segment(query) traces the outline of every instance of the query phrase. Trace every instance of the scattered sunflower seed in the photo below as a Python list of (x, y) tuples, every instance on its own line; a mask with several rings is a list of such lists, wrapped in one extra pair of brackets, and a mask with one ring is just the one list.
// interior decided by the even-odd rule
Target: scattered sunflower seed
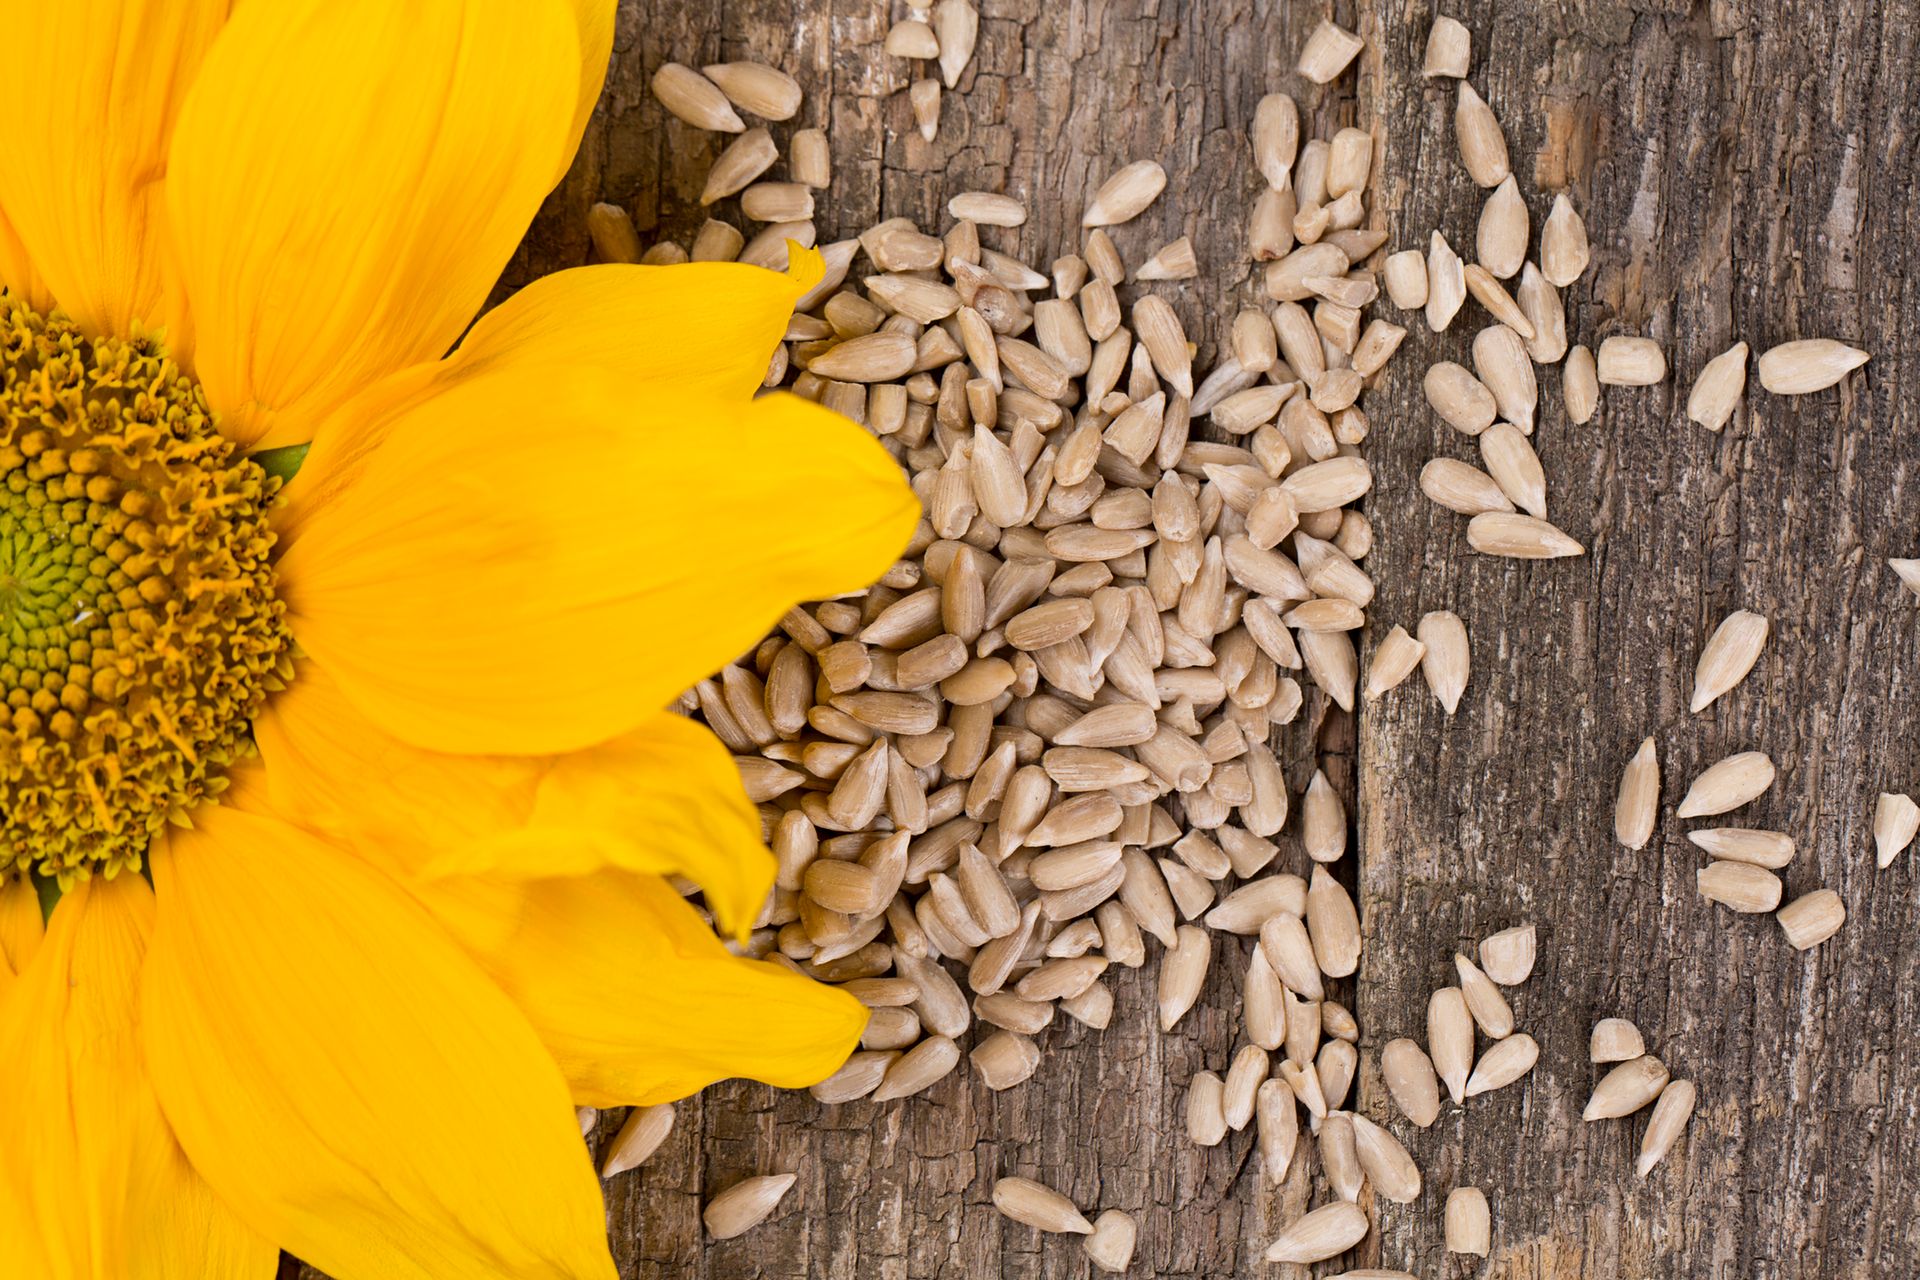
[(1873, 831), (1876, 847), (1876, 863), (1881, 869), (1889, 866), (1913, 841), (1920, 832), (1920, 808), (1911, 797), (1900, 793), (1881, 793), (1877, 799), (1873, 822)]
[(1590, 1037), (1590, 1060), (1597, 1063), (1625, 1062), (1643, 1056), (1645, 1051), (1643, 1038), (1636, 1025), (1626, 1019), (1614, 1017), (1601, 1020), (1595, 1024)]
[(1444, 1235), (1446, 1251), (1485, 1257), (1490, 1251), (1490, 1213), (1485, 1193), (1477, 1187), (1456, 1187), (1448, 1194), (1444, 1211)]
[(1839, 931), (1846, 919), (1846, 908), (1838, 893), (1823, 887), (1804, 895), (1779, 910), (1776, 916), (1790, 944), (1797, 950), (1807, 950), (1823, 942)]
[(1530, 976), (1536, 960), (1536, 930), (1531, 923), (1500, 931), (1482, 940), (1478, 949), (1481, 968), (1490, 979), (1503, 986), (1517, 986)]
[(1539, 1056), (1538, 1043), (1525, 1032), (1516, 1032), (1492, 1045), (1477, 1062), (1464, 1090), (1465, 1096), (1471, 1097), (1501, 1088), (1519, 1079), (1531, 1071)]
[(1044, 1232), (1089, 1235), (1094, 1229), (1073, 1202), (1059, 1192), (1037, 1181), (1022, 1177), (1003, 1177), (995, 1182), (992, 1192), (992, 1201), (997, 1210), (1006, 1217)]
[(659, 1147), (670, 1133), (675, 1117), (672, 1103), (632, 1108), (607, 1151), (601, 1167), (601, 1178), (608, 1178), (636, 1167), (647, 1160)]
[(1820, 391), (1835, 385), (1850, 372), (1868, 362), (1870, 353), (1830, 339), (1806, 339), (1777, 345), (1761, 355), (1758, 361), (1758, 371), (1761, 384), (1767, 391), (1780, 395), (1799, 395)]
[(1090, 228), (1109, 226), (1128, 222), (1145, 210), (1166, 186), (1167, 176), (1163, 167), (1156, 161), (1143, 160), (1129, 164), (1112, 175), (1097, 191), (1083, 213), (1082, 226)]
[(1715, 433), (1721, 430), (1737, 408), (1744, 391), (1747, 375), (1748, 344), (1741, 342), (1708, 361), (1697, 376), (1687, 402), (1686, 410), (1688, 418)]
[(1644, 1055), (1618, 1063), (1596, 1086), (1583, 1113), (1583, 1120), (1615, 1118), (1631, 1114), (1653, 1101), (1665, 1087), (1669, 1078), (1668, 1070), (1660, 1060), (1652, 1055)]
[(1644, 386), (1657, 384), (1665, 379), (1667, 368), (1666, 357), (1659, 345), (1651, 339), (1641, 337), (1611, 336), (1602, 341), (1597, 358), (1597, 375), (1600, 385)]
[(716, 1239), (729, 1239), (739, 1236), (766, 1219), (798, 1179), (795, 1173), (746, 1178), (714, 1196), (703, 1210), (703, 1221), (709, 1234)]
[(665, 109), (683, 121), (695, 127), (717, 132), (741, 133), (746, 127), (720, 86), (691, 68), (675, 62), (663, 63), (654, 75), (651, 84), (655, 97)]
[(1620, 844), (1632, 850), (1642, 849), (1651, 837), (1657, 818), (1660, 776), (1655, 740), (1650, 736), (1643, 740), (1623, 772), (1615, 807), (1615, 834)]
[(1746, 610), (1737, 610), (1724, 619), (1703, 648), (1696, 667), (1694, 688), (1689, 709), (1696, 714), (1738, 684), (1748, 673), (1758, 659), (1769, 633), (1769, 619)]
[(1434, 18), (1425, 48), (1422, 72), (1424, 78), (1444, 77), (1460, 79), (1465, 77), (1469, 69), (1471, 48), (1471, 35), (1467, 28), (1456, 19), (1442, 15)]
[(1353, 60), (1364, 47), (1364, 40), (1324, 19), (1311, 34), (1302, 50), (1298, 64), (1299, 72), (1315, 84), (1326, 84), (1339, 75)]
[(1677, 817), (1686, 818), (1717, 815), (1742, 806), (1764, 793), (1771, 785), (1775, 776), (1775, 768), (1768, 756), (1761, 752), (1751, 751), (1730, 756), (1714, 764), (1697, 777), (1676, 811)]
[(1688, 1080), (1672, 1080), (1664, 1087), (1655, 1104), (1652, 1116), (1643, 1138), (1636, 1166), (1637, 1176), (1644, 1178), (1666, 1155), (1685, 1127), (1693, 1111), (1696, 1099), (1696, 1087)]
[(1103, 1211), (1094, 1221), (1092, 1232), (1084, 1238), (1083, 1247), (1090, 1260), (1102, 1270), (1111, 1273), (1123, 1273), (1129, 1268), (1136, 1246), (1137, 1227), (1133, 1219), (1125, 1212), (1115, 1209)]
[(1297, 1219), (1270, 1244), (1264, 1258), (1270, 1262), (1313, 1263), (1335, 1257), (1356, 1245), (1367, 1233), (1369, 1224), (1367, 1214), (1356, 1205), (1340, 1200), (1311, 1211)]

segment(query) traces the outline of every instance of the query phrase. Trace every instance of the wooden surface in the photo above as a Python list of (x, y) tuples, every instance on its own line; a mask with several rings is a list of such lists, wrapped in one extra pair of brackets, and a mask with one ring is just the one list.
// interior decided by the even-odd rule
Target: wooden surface
[[(1543, 373), (1540, 447), (1556, 520), (1590, 547), (1586, 559), (1538, 565), (1473, 557), (1460, 519), (1425, 502), (1414, 479), (1434, 453), (1474, 456), (1423, 404), (1418, 375), (1433, 359), (1464, 359), (1474, 322), (1435, 337), (1420, 324), (1365, 405), (1373, 421), (1374, 637), (1433, 608), (1458, 611), (1472, 635), (1473, 680), (1452, 720), (1415, 680), (1357, 717), (1327, 716), (1317, 693), (1285, 742), (1296, 795), (1321, 748), (1356, 797), (1357, 879), (1368, 949), (1356, 980), (1336, 985), (1363, 1025), (1360, 1109), (1395, 1122), (1428, 1176), (1419, 1202), (1379, 1206), (1379, 1229), (1345, 1265), (1402, 1265), (1424, 1277), (1760, 1277), (1799, 1280), (1910, 1276), (1920, 1267), (1920, 961), (1912, 861), (1875, 873), (1868, 827), (1876, 792), (1920, 789), (1920, 616), (1883, 561), (1920, 552), (1915, 171), (1916, 6), (1865, 1), (1457, 5), (1474, 36), (1473, 80), (1502, 117), (1537, 230), (1552, 192), (1570, 190), (1594, 237), (1595, 267), (1567, 295), (1572, 341), (1646, 332), (1666, 344), (1675, 376), (1652, 390), (1609, 389), (1593, 423), (1566, 422), (1556, 370)], [(1420, 1), (1336, 6), (1369, 41), (1357, 72), (1320, 91), (1291, 72), (1297, 49), (1325, 6), (1229, 0), (986, 0), (978, 52), (930, 145), (911, 130), (906, 65), (881, 54), (885, 0), (626, 0), (608, 92), (573, 171), (546, 207), (502, 287), (588, 260), (583, 211), (601, 198), (633, 209), (644, 240), (691, 237), (700, 182), (719, 141), (665, 117), (645, 88), (659, 62), (758, 58), (790, 69), (809, 89), (799, 120), (830, 131), (836, 175), (819, 217), (824, 241), (898, 214), (937, 228), (955, 190), (1006, 190), (1028, 201), (1029, 225), (984, 238), (1041, 266), (1077, 245), (1077, 216), (1093, 184), (1122, 161), (1153, 156), (1170, 172), (1167, 194), (1115, 239), (1132, 262), (1182, 232), (1193, 235), (1202, 273), (1172, 295), (1206, 367), (1236, 305), (1258, 297), (1243, 257), (1245, 217), (1257, 189), (1244, 131), (1262, 93), (1288, 89), (1320, 132), (1357, 121), (1381, 138), (1373, 217), (1404, 248), (1438, 227), (1469, 246), (1480, 200), (1453, 153), (1451, 88), (1416, 76), (1431, 9)], [(1221, 947), (1201, 1006), (1169, 1037), (1151, 1030), (1151, 969), (1122, 975), (1112, 1028), (1054, 1027), (1036, 1079), (996, 1095), (962, 1071), (906, 1104), (826, 1106), (752, 1085), (721, 1086), (686, 1104), (661, 1154), (607, 1189), (623, 1278), (1087, 1276), (1078, 1242), (1006, 1223), (987, 1203), (996, 1176), (1038, 1175), (1091, 1209), (1122, 1207), (1140, 1222), (1135, 1276), (1307, 1275), (1257, 1261), (1270, 1235), (1313, 1196), (1311, 1167), (1270, 1195), (1250, 1161), (1251, 1131), (1201, 1151), (1183, 1136), (1183, 1084), (1200, 1067), (1224, 1070), (1235, 1043), (1245, 942)], [(1478, 936), (1524, 919), (1541, 927), (1541, 964), (1513, 1004), (1544, 1053), (1531, 1078), (1414, 1132), (1391, 1110), (1376, 1070), (1378, 1045), (1423, 1030), (1426, 997)], [(1796, 835), (1787, 894), (1832, 885), (1852, 912), (1843, 933), (1810, 955), (1792, 953), (1770, 917), (1738, 917), (1695, 896), (1698, 855), (1669, 813), (1693, 773), (1724, 753), (1770, 751), (1781, 779), (1738, 820)], [(1584, 1126), (1587, 1029), (1603, 1015), (1630, 1016), (1701, 1101), (1685, 1140), (1644, 1183), (1631, 1170), (1644, 1117)], [(1844, 389), (1790, 401), (1756, 394), (1719, 437), (1684, 421), (1685, 391), (1704, 359), (1743, 338), (1757, 349), (1800, 336), (1839, 336), (1875, 353)], [(1771, 614), (1774, 636), (1752, 678), (1703, 715), (1685, 713), (1694, 655), (1718, 618), (1740, 606)], [(1618, 769), (1646, 733), (1657, 736), (1667, 782), (1661, 829), (1639, 854), (1611, 839)], [(779, 1215), (737, 1241), (705, 1244), (697, 1215), (707, 1194), (753, 1172), (801, 1175)], [(1492, 1201), (1494, 1255), (1486, 1263), (1441, 1253), (1440, 1205), (1449, 1186), (1472, 1182)]]

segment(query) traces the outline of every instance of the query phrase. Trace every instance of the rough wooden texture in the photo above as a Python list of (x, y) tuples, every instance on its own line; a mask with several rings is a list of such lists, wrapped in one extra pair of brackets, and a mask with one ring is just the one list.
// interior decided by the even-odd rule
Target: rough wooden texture
[[(1585, 560), (1532, 565), (1474, 558), (1461, 520), (1424, 502), (1414, 477), (1433, 454), (1475, 455), (1424, 406), (1418, 375), (1432, 359), (1462, 359), (1483, 314), (1471, 303), (1448, 336), (1415, 331), (1366, 405), (1374, 421), (1375, 635), (1437, 607), (1460, 612), (1473, 638), (1474, 672), (1458, 716), (1447, 720), (1416, 677), (1355, 721), (1310, 704), (1286, 744), (1296, 793), (1312, 773), (1316, 729), (1336, 780), (1357, 791), (1358, 877), (1367, 949), (1357, 981), (1335, 985), (1363, 1026), (1362, 1109), (1389, 1116), (1376, 1051), (1392, 1035), (1422, 1036), (1426, 996), (1479, 936), (1524, 919), (1541, 926), (1541, 963), (1513, 1004), (1544, 1053), (1531, 1078), (1406, 1135), (1428, 1181), (1416, 1204), (1387, 1206), (1351, 1265), (1403, 1265), (1424, 1276), (1860, 1278), (1909, 1274), (1920, 1255), (1920, 964), (1911, 860), (1875, 874), (1868, 831), (1875, 792), (1920, 787), (1920, 615), (1884, 568), (1885, 556), (1920, 554), (1915, 342), (1916, 7), (1910, 2), (1529, 5), (1515, 1), (1455, 7), (1474, 34), (1473, 80), (1501, 116), (1537, 231), (1553, 192), (1569, 190), (1595, 239), (1595, 268), (1567, 293), (1572, 341), (1643, 332), (1667, 345), (1674, 377), (1651, 390), (1607, 389), (1595, 421), (1574, 429), (1561, 411), (1557, 371), (1545, 372), (1539, 433), (1554, 517), (1591, 549)], [(692, 236), (701, 179), (719, 141), (665, 117), (645, 88), (660, 61), (756, 57), (790, 69), (809, 89), (798, 120), (830, 131), (836, 180), (821, 205), (823, 241), (899, 214), (936, 228), (952, 191), (1004, 190), (1028, 200), (1028, 226), (983, 237), (1040, 265), (1075, 246), (1083, 200), (1112, 166), (1153, 156), (1170, 172), (1167, 194), (1116, 238), (1130, 261), (1187, 232), (1200, 256), (1200, 278), (1166, 287), (1207, 361), (1253, 281), (1242, 260), (1245, 216), (1257, 189), (1244, 132), (1261, 93), (1289, 89), (1320, 132), (1358, 119), (1383, 139), (1375, 210), (1405, 248), (1437, 226), (1468, 251), (1480, 202), (1453, 150), (1451, 83), (1416, 76), (1431, 9), (1422, 1), (1336, 6), (1370, 42), (1354, 73), (1319, 91), (1291, 71), (1300, 44), (1325, 7), (1250, 0), (987, 0), (978, 53), (929, 145), (911, 130), (907, 73), (878, 44), (898, 8), (877, 0), (628, 0), (607, 95), (578, 161), (509, 270), (502, 289), (588, 259), (583, 211), (601, 198), (633, 209), (644, 239)], [(1279, 1196), (1259, 1185), (1248, 1132), (1202, 1152), (1181, 1131), (1184, 1081), (1232, 1055), (1246, 941), (1222, 939), (1203, 1002), (1172, 1037), (1150, 1029), (1151, 969), (1121, 977), (1114, 1027), (1098, 1035), (1061, 1019), (1036, 1079), (997, 1096), (962, 1071), (905, 1105), (824, 1107), (754, 1085), (721, 1086), (688, 1103), (661, 1153), (607, 1188), (622, 1277), (1086, 1276), (1079, 1246), (999, 1219), (987, 1199), (996, 1176), (1041, 1176), (1091, 1212), (1120, 1206), (1141, 1222), (1135, 1276), (1307, 1275), (1257, 1260), (1287, 1216), (1326, 1197), (1302, 1169)], [(1723, 753), (1768, 749), (1782, 776), (1738, 821), (1787, 829), (1801, 841), (1787, 893), (1834, 886), (1852, 914), (1839, 938), (1802, 957), (1767, 917), (1737, 917), (1695, 897), (1697, 853), (1668, 814), (1693, 773)], [(1644, 1117), (1583, 1126), (1586, 1030), (1602, 1015), (1628, 1015), (1701, 1100), (1685, 1139), (1644, 1183), (1631, 1172)], [(1684, 421), (1684, 394), (1701, 363), (1730, 344), (1826, 335), (1860, 342), (1875, 360), (1841, 390), (1789, 402), (1757, 393), (1719, 437)], [(1694, 656), (1718, 619), (1738, 606), (1771, 614), (1774, 636), (1751, 678), (1699, 717), (1684, 712)], [(1657, 737), (1667, 785), (1657, 838), (1637, 855), (1613, 844), (1610, 812), (1620, 766), (1647, 733)], [(801, 1179), (773, 1219), (733, 1242), (704, 1243), (697, 1215), (706, 1195), (747, 1174), (787, 1170)], [(1483, 1267), (1441, 1253), (1440, 1205), (1456, 1182), (1485, 1187), (1493, 1210), (1493, 1258)]]

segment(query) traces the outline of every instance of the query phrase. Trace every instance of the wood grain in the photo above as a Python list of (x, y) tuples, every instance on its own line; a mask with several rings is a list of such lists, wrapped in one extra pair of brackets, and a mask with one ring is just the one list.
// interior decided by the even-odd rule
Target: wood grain
[[(1920, 616), (1883, 561), (1920, 552), (1915, 334), (1920, 331), (1920, 226), (1912, 207), (1920, 68), (1914, 0), (1458, 5), (1475, 38), (1474, 81), (1501, 116), (1536, 229), (1554, 192), (1569, 191), (1594, 235), (1595, 267), (1567, 293), (1572, 340), (1647, 333), (1667, 346), (1674, 377), (1650, 390), (1608, 389), (1595, 421), (1573, 428), (1546, 371), (1538, 435), (1554, 518), (1590, 548), (1585, 559), (1535, 565), (1474, 557), (1459, 519), (1422, 499), (1415, 478), (1429, 457), (1474, 455), (1423, 403), (1418, 375), (1434, 359), (1466, 360), (1477, 308), (1443, 336), (1415, 331), (1369, 399), (1378, 595), (1369, 636), (1445, 607), (1467, 620), (1475, 666), (1460, 712), (1449, 720), (1416, 679), (1352, 718), (1315, 696), (1286, 743), (1296, 793), (1321, 756), (1353, 801), (1366, 954), (1356, 980), (1336, 985), (1363, 1025), (1362, 1109), (1387, 1118), (1377, 1046), (1423, 1029), (1426, 998), (1479, 936), (1524, 919), (1541, 927), (1541, 963), (1513, 1004), (1544, 1053), (1530, 1078), (1406, 1136), (1428, 1179), (1417, 1203), (1381, 1206), (1378, 1230), (1347, 1263), (1516, 1280), (1669, 1276), (1828, 1280), (1913, 1274), (1920, 1248), (1920, 953), (1911, 862), (1875, 874), (1868, 826), (1875, 792), (1920, 788)], [(1237, 306), (1258, 296), (1243, 256), (1245, 217), (1257, 188), (1244, 133), (1260, 95), (1287, 88), (1319, 132), (1357, 121), (1380, 138), (1374, 217), (1405, 248), (1436, 227), (1469, 246), (1480, 199), (1453, 151), (1451, 86), (1416, 76), (1431, 9), (1422, 0), (1335, 6), (1369, 41), (1355, 74), (1322, 91), (1292, 73), (1294, 53), (1325, 7), (1254, 0), (987, 0), (978, 52), (930, 145), (911, 130), (905, 65), (883, 56), (884, 0), (623, 0), (609, 89), (572, 172), (541, 213), (500, 289), (588, 260), (583, 211), (604, 199), (632, 209), (644, 240), (692, 237), (702, 176), (720, 141), (664, 116), (645, 88), (659, 62), (757, 58), (785, 67), (809, 88), (799, 119), (829, 130), (836, 174), (820, 218), (823, 241), (899, 214), (936, 228), (955, 190), (1005, 190), (1028, 201), (1029, 224), (983, 238), (1040, 266), (1075, 247), (1085, 197), (1119, 163), (1153, 156), (1172, 177), (1165, 196), (1115, 237), (1130, 261), (1189, 233), (1202, 273), (1167, 292), (1208, 363)], [(1260, 1184), (1246, 1133), (1197, 1151), (1182, 1132), (1184, 1081), (1232, 1056), (1246, 942), (1222, 940), (1202, 1004), (1171, 1037), (1151, 1029), (1151, 970), (1121, 976), (1114, 1026), (1102, 1034), (1057, 1024), (1036, 1079), (996, 1095), (962, 1071), (907, 1104), (826, 1106), (743, 1083), (683, 1103), (675, 1132), (649, 1165), (608, 1185), (609, 1219), (622, 1278), (1086, 1276), (1078, 1244), (1004, 1222), (987, 1201), (996, 1176), (1037, 1175), (1092, 1211), (1120, 1206), (1141, 1223), (1134, 1276), (1308, 1275), (1257, 1261), (1270, 1235), (1323, 1192), (1305, 1165), (1277, 1195)], [(1843, 894), (1852, 917), (1838, 938), (1803, 957), (1767, 917), (1738, 918), (1694, 895), (1699, 856), (1669, 812), (1691, 775), (1722, 754), (1769, 750), (1782, 776), (1739, 820), (1795, 834), (1789, 896), (1826, 884)], [(1645, 1182), (1631, 1172), (1643, 1118), (1583, 1126), (1586, 1030), (1603, 1015), (1630, 1016), (1702, 1100), (1685, 1140)], [(1684, 421), (1685, 391), (1703, 361), (1742, 338), (1757, 350), (1802, 335), (1854, 340), (1875, 358), (1841, 389), (1792, 401), (1756, 394), (1717, 437)], [(1719, 618), (1738, 606), (1770, 614), (1774, 637), (1749, 680), (1699, 716), (1685, 713), (1694, 655)], [(1658, 738), (1668, 802), (1654, 842), (1637, 854), (1613, 844), (1610, 812), (1619, 768), (1645, 734)], [(706, 1195), (752, 1172), (801, 1174), (778, 1215), (737, 1241), (704, 1243), (697, 1215)], [(1456, 1183), (1481, 1185), (1492, 1203), (1494, 1254), (1486, 1264), (1441, 1253), (1440, 1203)]]

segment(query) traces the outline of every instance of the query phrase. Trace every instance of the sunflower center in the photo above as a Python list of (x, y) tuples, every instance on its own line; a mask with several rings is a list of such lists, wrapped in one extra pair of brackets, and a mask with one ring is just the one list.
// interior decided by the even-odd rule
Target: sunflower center
[(274, 586), (268, 513), (279, 484), (215, 431), (202, 390), (148, 340), (86, 337), (61, 316), (43, 317), (10, 295), (0, 294), (0, 873), (17, 866), (58, 878), (138, 867), (155, 832), (224, 788), (223, 770), (250, 749), (250, 721), (269, 691), (290, 673), (290, 639)]

